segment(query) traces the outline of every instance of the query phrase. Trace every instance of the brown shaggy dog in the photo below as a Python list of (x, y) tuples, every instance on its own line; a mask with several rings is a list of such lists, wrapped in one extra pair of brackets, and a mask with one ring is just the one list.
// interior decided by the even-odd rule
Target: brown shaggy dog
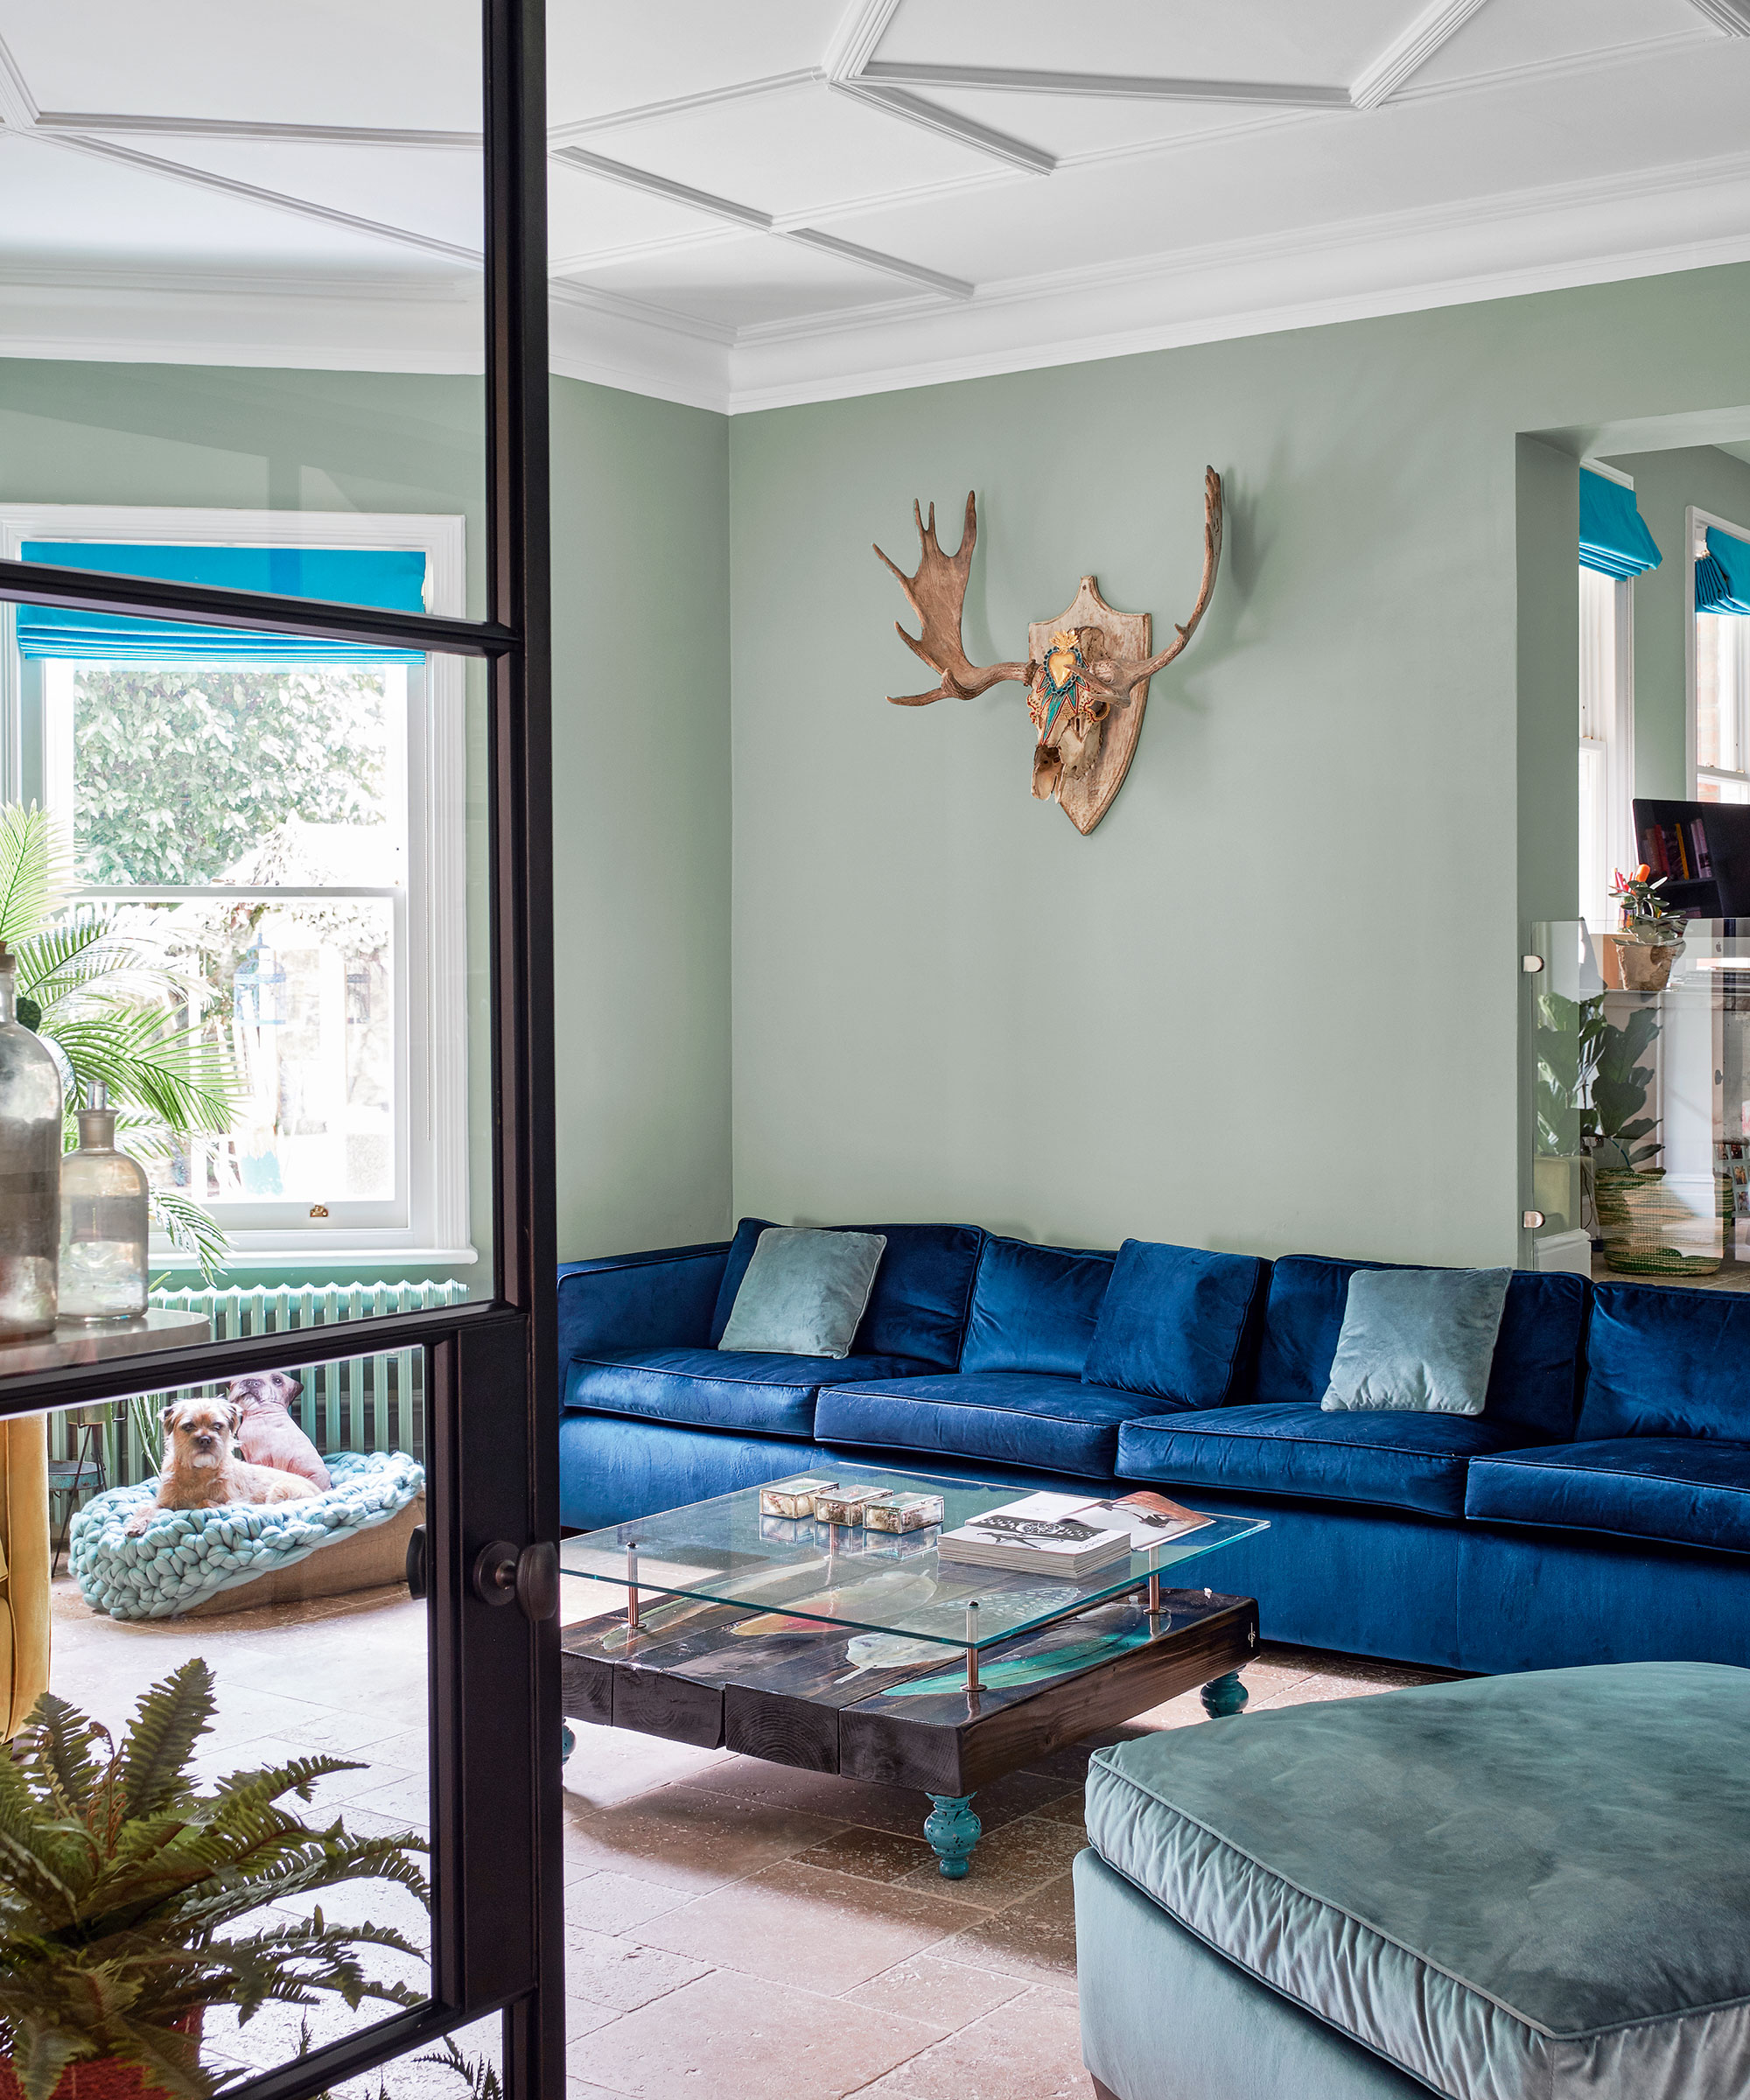
[(276, 1467), (310, 1480), (318, 1491), (326, 1491), (333, 1483), (313, 1443), (291, 1419), (288, 1404), (301, 1395), (301, 1382), (284, 1371), (273, 1371), (233, 1379), (227, 1396), (240, 1412), (237, 1442), (244, 1460), (251, 1466)]
[(267, 1504), (313, 1497), (318, 1491), (309, 1481), (278, 1468), (248, 1465), (234, 1456), (231, 1446), (239, 1424), (239, 1411), (230, 1401), (192, 1399), (174, 1403), (163, 1411), (166, 1441), (157, 1498), (133, 1513), (123, 1528), (129, 1536), (144, 1534), (158, 1509), (196, 1509), (242, 1503)]

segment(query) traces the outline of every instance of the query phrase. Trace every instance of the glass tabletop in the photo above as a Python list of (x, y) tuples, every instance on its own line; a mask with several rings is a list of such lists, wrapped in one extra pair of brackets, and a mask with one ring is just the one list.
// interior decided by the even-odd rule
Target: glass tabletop
[[(707, 1600), (792, 1619), (913, 1636), (978, 1650), (1123, 1592), (1269, 1528), (1264, 1520), (1210, 1516), (1198, 1528), (1130, 1553), (1075, 1581), (1051, 1570), (1021, 1572), (961, 1562), (939, 1552), (942, 1535), (1029, 1494), (1023, 1484), (972, 1482), (858, 1466), (836, 1472), (838, 1494), (865, 1486), (889, 1494), (940, 1494), (946, 1507), (942, 1525), (900, 1534), (761, 1513), (759, 1486), (566, 1539), (559, 1547), (562, 1575), (582, 1581), (626, 1586), (633, 1548), (639, 1593)], [(1084, 1521), (1099, 1523), (1097, 1508)]]

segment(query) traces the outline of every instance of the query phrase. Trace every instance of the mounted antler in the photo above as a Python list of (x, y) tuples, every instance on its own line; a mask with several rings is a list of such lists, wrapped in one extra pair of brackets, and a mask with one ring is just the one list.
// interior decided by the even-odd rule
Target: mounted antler
[[(897, 621), (895, 630), (911, 650), (942, 677), (938, 690), (916, 695), (888, 697), (894, 705), (921, 706), (947, 696), (971, 697), (1005, 680), (1030, 683), (1033, 665), (1010, 662), (976, 668), (965, 657), (961, 635), (963, 601), (976, 534), (975, 494), (968, 493), (962, 537), (956, 555), (945, 556), (936, 539), (934, 503), (926, 525), (918, 502), (914, 505), (921, 549), (920, 569), (909, 578), (877, 545), (873, 550), (899, 581), (922, 629), (921, 637), (914, 637)], [(1212, 574), (1206, 580), (1205, 600)], [(1201, 612), (1200, 602), (1193, 624)]]
[(1172, 661), (1186, 647), (1209, 605), (1217, 575), (1223, 536), (1223, 501), (1222, 480), (1213, 466), (1206, 468), (1205, 561), (1200, 593), (1187, 622), (1175, 626), (1175, 639), (1166, 649), (1146, 659), (1101, 658), (1084, 666), (1091, 686), (1118, 699)]

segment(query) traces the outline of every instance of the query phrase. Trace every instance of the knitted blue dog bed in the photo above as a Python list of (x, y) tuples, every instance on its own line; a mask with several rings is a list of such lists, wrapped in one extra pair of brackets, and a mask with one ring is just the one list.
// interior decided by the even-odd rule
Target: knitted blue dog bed
[(71, 1521), (69, 1564), (87, 1606), (121, 1620), (157, 1619), (187, 1611), (210, 1596), (298, 1564), (321, 1548), (392, 1519), (424, 1489), (424, 1469), (405, 1453), (339, 1453), (323, 1458), (334, 1484), (314, 1497), (270, 1505), (229, 1505), (200, 1510), (159, 1511), (142, 1535), (129, 1537), (122, 1528), (132, 1513), (156, 1498), (157, 1482), (111, 1489), (94, 1496)]

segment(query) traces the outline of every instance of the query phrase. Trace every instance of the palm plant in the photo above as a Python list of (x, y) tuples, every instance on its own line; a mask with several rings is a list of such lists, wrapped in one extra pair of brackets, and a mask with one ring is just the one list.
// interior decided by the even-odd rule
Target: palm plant
[[(227, 1052), (207, 1038), (198, 1016), (191, 1025), (178, 1018), (187, 989), (168, 970), (150, 936), (115, 907), (60, 908), (70, 872), (67, 851), (49, 810), (10, 804), (0, 808), (0, 941), (16, 955), (18, 1018), (41, 1037), (61, 1065), (67, 1102), (66, 1143), (77, 1143), (74, 1113), (81, 1088), (102, 1080), (118, 1111), (117, 1133), (147, 1163), (167, 1160), (177, 1137), (197, 1131), (223, 1132), (229, 1128), (239, 1080)], [(192, 1197), (154, 1183), (150, 1194), (156, 1222), (172, 1244), (196, 1256), (209, 1283), (221, 1266), (228, 1242), (208, 1212)]]
[(232, 2003), (244, 2023), (270, 1999), (306, 2006), (332, 1992), (354, 2009), (368, 1998), (407, 2006), (422, 1999), (410, 1984), (368, 1978), (354, 1950), (373, 1945), (417, 1956), (420, 1951), (388, 1926), (329, 1924), (321, 1912), (239, 1933), (232, 1929), (257, 1909), (356, 1880), (391, 1880), (430, 1900), (424, 1874), (410, 1854), (426, 1848), (415, 1836), (356, 1838), (338, 1820), (317, 1830), (280, 1803), (290, 1794), (307, 1802), (317, 1779), (361, 1767), (325, 1755), (227, 1775), (210, 1794), (196, 1794), (186, 1766), (214, 1711), (211, 1670), (195, 1657), (145, 1693), (118, 1749), (106, 1731), (55, 1695), (45, 1694), (12, 1744), (0, 1744), (0, 2036), (25, 2100), (49, 2100), (67, 2065), (118, 2058), (139, 2066), (147, 2082), (179, 2100), (207, 2100), (223, 2082), (200, 2068), (193, 2019), (206, 2005)]

